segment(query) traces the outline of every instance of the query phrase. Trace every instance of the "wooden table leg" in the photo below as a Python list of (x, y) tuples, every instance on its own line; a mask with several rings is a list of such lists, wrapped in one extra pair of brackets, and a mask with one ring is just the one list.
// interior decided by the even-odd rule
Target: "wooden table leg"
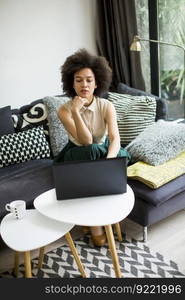
[(87, 277), (83, 266), (81, 262), (80, 258), (78, 254), (75, 246), (71, 236), (69, 232), (65, 234), (65, 237), (68, 243), (72, 253), (74, 257), (80, 272), (82, 276), (82, 277), (86, 278)]
[(116, 277), (121, 278), (122, 276), (120, 269), (120, 267), (117, 253), (115, 243), (114, 237), (112, 229), (112, 226), (110, 225), (106, 225), (105, 228), (107, 238), (109, 247), (111, 254), (114, 268)]
[(31, 251), (27, 251), (25, 252), (24, 253), (24, 257), (25, 273), (25, 277), (27, 278), (31, 278), (32, 276), (31, 267), (30, 252)]
[(117, 223), (115, 224), (114, 225), (115, 229), (118, 239), (120, 242), (123, 241), (121, 230), (120, 225), (121, 224)]
[(41, 269), (42, 267), (43, 260), (44, 256), (45, 247), (41, 247), (39, 251), (38, 265), (38, 269)]
[(14, 256), (14, 271), (13, 272), (16, 277), (18, 277), (19, 269), (19, 252), (17, 251), (15, 251)]

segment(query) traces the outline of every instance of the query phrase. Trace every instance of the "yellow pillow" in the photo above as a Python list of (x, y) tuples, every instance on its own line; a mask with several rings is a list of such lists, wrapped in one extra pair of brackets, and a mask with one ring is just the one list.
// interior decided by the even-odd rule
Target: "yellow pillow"
[(148, 186), (153, 189), (156, 189), (161, 186), (178, 177), (183, 174), (185, 174), (185, 151), (183, 152), (182, 152), (176, 157), (168, 161), (163, 164), (156, 166), (152, 166), (146, 163), (140, 161), (132, 165), (127, 168), (127, 174), (128, 178), (134, 179), (142, 182)]

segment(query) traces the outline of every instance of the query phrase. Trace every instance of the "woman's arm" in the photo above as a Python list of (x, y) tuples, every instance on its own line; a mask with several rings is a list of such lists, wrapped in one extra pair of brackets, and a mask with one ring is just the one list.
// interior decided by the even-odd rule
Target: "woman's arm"
[(70, 112), (63, 106), (62, 105), (58, 112), (58, 116), (65, 128), (73, 137), (76, 140), (81, 144), (85, 146), (91, 144), (93, 140), (92, 135), (83, 120), (80, 113), (80, 110), (85, 103), (87, 101), (84, 99), (79, 97), (75, 97), (73, 101), (72, 107), (71, 110), (72, 115), (71, 116)]
[(120, 149), (120, 139), (118, 127), (117, 122), (117, 118), (115, 109), (112, 103), (110, 102), (108, 105), (106, 113), (105, 120), (108, 126), (108, 132), (109, 142), (110, 142), (108, 151), (107, 158), (111, 158), (116, 157)]

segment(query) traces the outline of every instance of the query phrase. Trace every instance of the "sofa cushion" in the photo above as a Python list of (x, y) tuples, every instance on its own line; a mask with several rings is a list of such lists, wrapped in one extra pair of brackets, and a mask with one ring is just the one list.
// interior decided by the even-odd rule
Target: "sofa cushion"
[(108, 95), (108, 100), (113, 103), (116, 110), (117, 115), (117, 119), (120, 136), (121, 144), (124, 145), (128, 144), (147, 127), (155, 122), (156, 104), (156, 99), (148, 96), (132, 96), (109, 92)]
[(50, 158), (50, 150), (49, 145), (44, 134), (42, 127), (35, 127), (37, 128), (30, 129), (26, 131), (12, 134), (5, 135), (0, 138), (0, 167), (4, 167), (12, 164), (19, 163), (33, 159)]
[(67, 143), (68, 141), (68, 135), (63, 125), (59, 119), (57, 113), (60, 106), (66, 102), (70, 100), (70, 98), (68, 97), (63, 96), (59, 97), (48, 97), (50, 96), (43, 98), (43, 101), (47, 109), (48, 118), (50, 142), (52, 151), (54, 157), (57, 156)]
[(7, 106), (0, 108), (0, 136), (14, 133), (14, 126), (11, 114), (11, 108), (10, 106)]
[(150, 93), (148, 93), (144, 91), (130, 87), (127, 85), (123, 83), (119, 83), (117, 87), (117, 92), (121, 94), (125, 94), (143, 96), (141, 95), (146, 96), (155, 97), (156, 101), (156, 120), (161, 119), (166, 119), (167, 117), (168, 108), (167, 110), (167, 104), (166, 100)]
[(162, 120), (158, 120), (155, 124), (152, 125), (147, 128), (133, 141), (125, 149), (130, 153), (132, 158), (132, 162), (143, 161), (149, 164), (154, 166), (162, 164), (171, 159), (175, 157), (183, 151), (185, 151), (185, 124), (178, 124), (174, 122), (166, 121)]
[(5, 204), (14, 200), (26, 200), (26, 208), (30, 208), (33, 207), (33, 201), (37, 196), (46, 191), (50, 189), (54, 188), (53, 178), (52, 173), (52, 167), (53, 161), (49, 159), (43, 159), (39, 160), (33, 160), (25, 162), (18, 164), (10, 165), (5, 168), (0, 168), (0, 218), (1, 218), (8, 213), (5, 209)]
[(167, 201), (173, 197), (185, 191), (185, 175), (183, 175), (165, 184), (157, 189), (152, 189), (147, 186), (143, 183), (136, 180), (129, 180), (128, 178), (128, 184), (130, 185), (134, 192), (135, 196), (152, 205), (156, 206), (160, 205), (166, 201)]

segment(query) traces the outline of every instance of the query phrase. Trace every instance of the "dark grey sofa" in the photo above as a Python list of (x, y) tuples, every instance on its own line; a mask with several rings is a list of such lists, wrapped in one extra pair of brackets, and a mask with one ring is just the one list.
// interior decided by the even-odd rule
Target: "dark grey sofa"
[(143, 238), (145, 242), (147, 239), (147, 227), (171, 215), (176, 212), (185, 208), (185, 175), (183, 175), (166, 184), (155, 190), (151, 189), (141, 182), (134, 180), (128, 180), (128, 184), (130, 185), (134, 192), (135, 196), (135, 203), (134, 207), (132, 211), (128, 217), (133, 221), (143, 226)]
[(7, 213), (8, 213), (5, 209), (5, 204), (10, 202), (14, 200), (26, 200), (26, 208), (33, 208), (33, 200), (40, 194), (54, 187), (53, 180), (51, 171), (52, 159), (42, 159), (40, 160), (33, 160), (25, 162), (18, 164), (8, 166), (0, 169), (0, 220)]
[[(27, 208), (33, 207), (33, 200), (40, 194), (54, 187), (51, 165), (52, 167), (52, 157), (48, 159), (33, 160), (18, 164), (8, 166), (4, 168), (0, 168), (0, 221), (7, 212), (5, 209), (5, 204), (11, 201), (19, 199), (25, 200)], [(185, 174), (155, 190), (151, 189), (139, 181), (133, 180), (128, 180), (128, 183), (134, 191), (135, 197), (135, 204), (133, 209), (128, 218), (143, 226), (144, 230), (144, 240), (146, 240), (146, 235), (147, 227), (152, 224), (167, 217), (168, 216), (185, 207)], [(167, 112), (165, 100), (156, 97), (157, 105), (157, 109), (156, 120), (161, 118), (165, 119)], [(117, 92), (135, 95), (147, 94), (145, 92), (130, 88), (124, 84), (119, 84)], [(19, 116), (26, 113), (30, 113), (30, 108), (37, 103), (43, 103), (42, 98), (17, 110), (13, 110), (11, 114), (16, 114)], [(47, 127), (47, 119), (38, 124)], [(16, 126), (15, 132), (19, 131), (19, 126)]]
[[(134, 192), (135, 196), (135, 204), (133, 209), (129, 215), (128, 218), (137, 223), (143, 226), (143, 240), (146, 241), (147, 239), (147, 227), (171, 215), (176, 212), (185, 208), (185, 174), (156, 189), (152, 189), (147, 186), (143, 183), (139, 181), (135, 180), (128, 180), (128, 184), (130, 185)], [(157, 105), (156, 112), (156, 121), (160, 119), (167, 119), (167, 105), (165, 100), (153, 95), (137, 89), (131, 88), (124, 84), (120, 83), (117, 88), (117, 92), (119, 93), (142, 96), (141, 95), (155, 96)]]
[[(0, 220), (8, 213), (5, 209), (5, 204), (10, 202), (14, 200), (25, 200), (27, 208), (33, 208), (33, 200), (40, 194), (54, 187), (51, 169), (52, 161), (52, 156), (51, 158), (39, 159), (31, 160), (16, 164), (9, 165), (5, 167), (0, 168)], [(42, 125), (48, 133), (48, 123), (47, 119), (42, 118), (43, 110), (39, 106), (41, 102), (43, 106), (43, 99), (38, 100), (34, 101), (28, 105), (23, 106), (18, 109), (11, 110), (11, 118), (17, 120), (14, 124), (14, 133), (22, 132), (31, 128)], [(31, 121), (27, 123), (24, 121), (23, 115), (27, 117)], [(47, 139), (49, 143), (49, 137), (47, 134)], [(32, 111), (33, 107), (37, 107)], [(37, 122), (34, 121), (38, 118)]]

